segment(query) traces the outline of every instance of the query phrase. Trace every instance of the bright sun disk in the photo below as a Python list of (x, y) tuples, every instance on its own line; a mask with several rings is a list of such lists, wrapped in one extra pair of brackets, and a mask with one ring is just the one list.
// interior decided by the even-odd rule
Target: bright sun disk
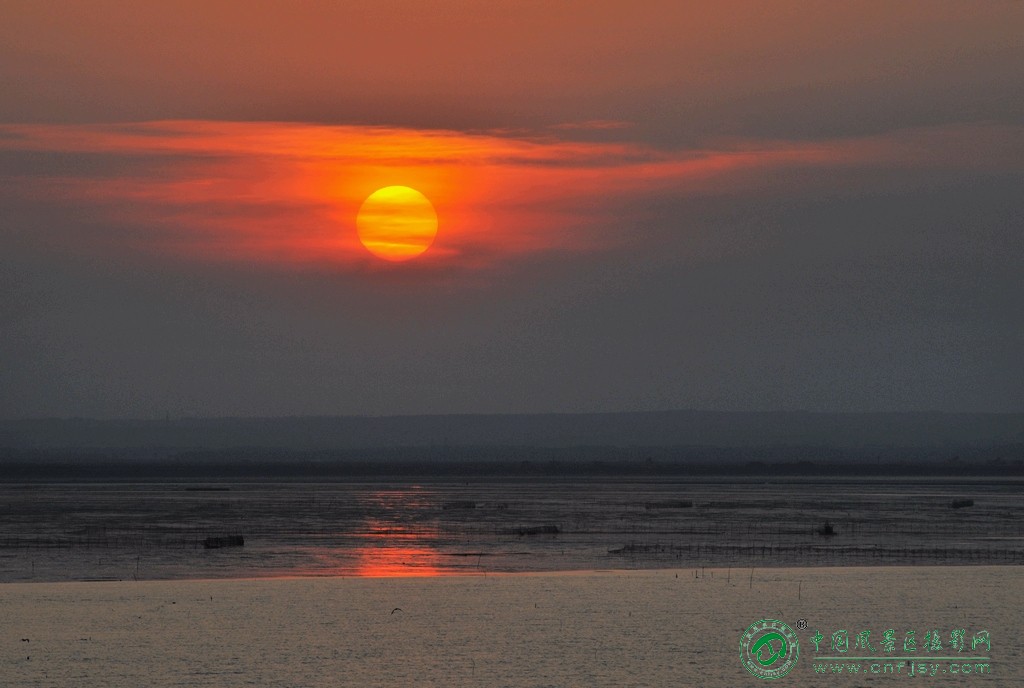
[(391, 261), (405, 261), (420, 255), (428, 249), (436, 237), (438, 226), (437, 215), (431, 202), (419, 191), (405, 186), (389, 186), (377, 190), (366, 198), (359, 210), (356, 220), (357, 230), (361, 242), (368, 251), (379, 258)]

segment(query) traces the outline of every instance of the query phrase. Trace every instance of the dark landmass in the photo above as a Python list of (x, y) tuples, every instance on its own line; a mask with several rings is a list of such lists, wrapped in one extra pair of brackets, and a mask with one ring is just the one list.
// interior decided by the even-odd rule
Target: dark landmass
[(272, 418), (236, 419), (120, 420), (57, 419), (0, 421), (0, 480), (112, 479), (135, 480), (197, 477), (252, 478), (344, 478), (367, 476), (483, 476), (728, 475), (916, 475), (926, 464), (930, 475), (1024, 475), (1024, 414), (864, 413), (733, 413), (677, 411), (656, 413)]
[(417, 447), (736, 447), (810, 446), (855, 448), (896, 447), (990, 446), (1024, 443), (1024, 414), (940, 413), (854, 413), (669, 411), (663, 412), (511, 415), (448, 415), (426, 416), (239, 418), (151, 420), (46, 419), (0, 421), (0, 447), (48, 449), (133, 449), (160, 448), (216, 450), (242, 447), (301, 451)]
[[(1024, 476), (1024, 463), (1021, 459), (977, 461), (862, 462), (758, 461), (712, 463), (688, 461), (682, 458), (670, 461), (638, 460), (621, 461), (593, 460), (583, 456), (564, 459), (508, 461), (482, 460), (421, 459), (379, 460), (321, 456), (283, 455), (235, 460), (213, 453), (146, 461), (108, 459), (91, 455), (35, 458), (21, 457), (0, 461), (0, 483), (44, 481), (121, 481), (125, 482), (226, 480), (230, 481), (263, 480), (334, 481), (356, 479), (414, 479), (468, 480), (474, 478), (559, 478), (572, 479), (612, 477), (705, 476), (759, 477), (763, 476), (894, 477), (909, 480), (964, 476), (989, 477)], [(1020, 457), (1024, 447), (1017, 446), (1014, 454)]]

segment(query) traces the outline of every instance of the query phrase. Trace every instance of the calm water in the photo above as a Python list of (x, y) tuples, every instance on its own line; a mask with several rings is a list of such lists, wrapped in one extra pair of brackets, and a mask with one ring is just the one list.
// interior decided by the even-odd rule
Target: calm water
[[(212, 491), (183, 484), (0, 485), (0, 582), (104, 579), (234, 578), (289, 575), (396, 576), (445, 573), (526, 572), (616, 568), (807, 566), (1024, 563), (1024, 491), (1019, 480), (823, 480), (748, 481), (734, 480), (537, 482), (272, 484), (217, 484)], [(205, 549), (204, 539), (235, 534), (245, 537), (244, 548)], [(972, 499), (972, 506), (952, 508), (957, 499)], [(835, 534), (821, 534), (827, 520)]]

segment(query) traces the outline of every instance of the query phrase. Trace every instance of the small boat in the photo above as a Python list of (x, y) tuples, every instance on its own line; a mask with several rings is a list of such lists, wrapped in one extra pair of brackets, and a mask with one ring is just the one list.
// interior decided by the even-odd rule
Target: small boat
[(244, 546), (244, 537), (240, 535), (230, 535), (232, 536), (214, 537), (208, 537), (204, 539), (203, 544), (204, 548), (209, 549), (214, 549), (230, 547), (240, 547)]
[(678, 509), (693, 508), (693, 502), (689, 500), (663, 500), (659, 501), (645, 502), (645, 509), (649, 510), (656, 509)]

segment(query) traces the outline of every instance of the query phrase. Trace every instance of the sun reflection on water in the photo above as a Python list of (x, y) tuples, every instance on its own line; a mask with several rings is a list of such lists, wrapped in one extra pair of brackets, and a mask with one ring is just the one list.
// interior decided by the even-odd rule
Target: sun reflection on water
[(368, 493), (360, 499), (359, 510), (362, 514), (358, 522), (343, 535), (348, 545), (342, 546), (334, 545), (314, 548), (309, 552), (310, 560), (300, 574), (370, 577), (424, 577), (468, 573), (462, 563), (439, 551), (443, 536), (440, 521), (431, 515), (432, 496), (415, 487), (407, 490), (381, 490)]
[(427, 577), (441, 575), (450, 572), (444, 566), (435, 550), (425, 547), (386, 546), (380, 547), (371, 546), (360, 549), (353, 553), (356, 560), (348, 575), (367, 577)]

